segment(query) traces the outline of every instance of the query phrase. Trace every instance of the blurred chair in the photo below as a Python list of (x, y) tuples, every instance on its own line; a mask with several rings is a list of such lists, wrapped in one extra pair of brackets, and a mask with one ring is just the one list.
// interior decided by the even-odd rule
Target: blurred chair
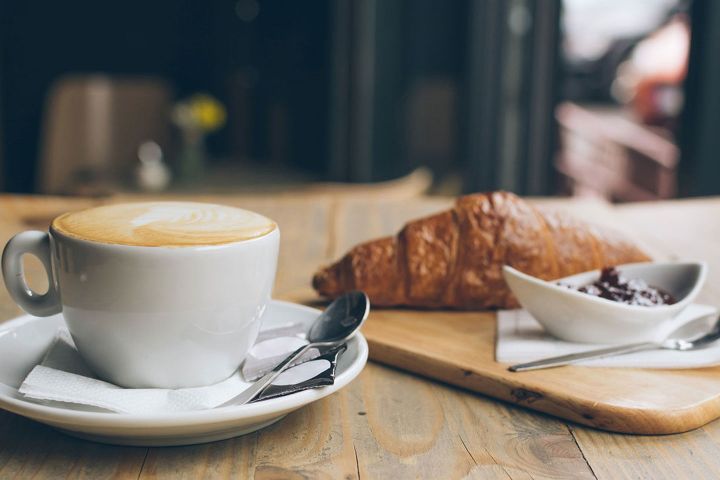
[(148, 140), (153, 140), (166, 150), (170, 139), (169, 115), (172, 104), (172, 91), (163, 80), (149, 77), (115, 77), (95, 75), (65, 77), (57, 81), (50, 90), (44, 114), (41, 158), (38, 179), (38, 190), (43, 193), (78, 193), (101, 194), (111, 192), (123, 186), (137, 162), (137, 151), (140, 144)]

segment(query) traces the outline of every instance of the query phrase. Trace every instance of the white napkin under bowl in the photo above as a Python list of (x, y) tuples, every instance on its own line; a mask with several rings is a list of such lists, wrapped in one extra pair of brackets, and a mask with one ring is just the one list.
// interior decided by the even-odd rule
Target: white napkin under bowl
[[(605, 347), (604, 345), (566, 342), (549, 335), (536, 320), (525, 309), (498, 311), (497, 318), (496, 362), (513, 364), (529, 362), (549, 357), (576, 353)], [(663, 369), (682, 369), (707, 367), (720, 365), (720, 341), (703, 349), (688, 351), (653, 350), (579, 362), (578, 365), (597, 367), (621, 367)], [(698, 317), (716, 312), (717, 308), (707, 305), (691, 304), (676, 317), (673, 323), (678, 326)]]

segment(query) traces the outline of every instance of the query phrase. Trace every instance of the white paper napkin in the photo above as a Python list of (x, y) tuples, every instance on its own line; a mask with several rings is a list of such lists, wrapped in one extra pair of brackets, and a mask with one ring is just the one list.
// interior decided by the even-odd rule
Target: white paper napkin
[[(116, 412), (138, 413), (172, 412), (213, 408), (231, 399), (249, 386), (251, 381), (263, 375), (287, 355), (307, 342), (303, 337), (304, 327), (300, 324), (288, 324), (261, 332), (258, 341), (250, 351), (243, 365), (242, 371), (219, 383), (210, 386), (178, 389), (126, 389), (96, 378), (80, 357), (67, 330), (61, 329), (41, 363), (30, 372), (19, 389), (20, 393), (31, 399), (87, 405)], [(304, 362), (285, 371), (272, 384), (276, 386), (295, 385), (315, 377), (329, 368), (330, 362), (324, 359), (311, 360), (320, 354), (314, 348), (297, 363)]]
[[(497, 321), (496, 361), (509, 364), (524, 363), (548, 357), (575, 353), (600, 348), (604, 345), (565, 342), (546, 333), (540, 324), (526, 310), (504, 310), (498, 312)], [(604, 367), (623, 367), (665, 369), (697, 368), (720, 365), (720, 342), (701, 350), (683, 352), (663, 350), (648, 351), (580, 362), (583, 366)], [(673, 322), (677, 326), (699, 316), (717, 311), (714, 306), (694, 304), (686, 308)]]

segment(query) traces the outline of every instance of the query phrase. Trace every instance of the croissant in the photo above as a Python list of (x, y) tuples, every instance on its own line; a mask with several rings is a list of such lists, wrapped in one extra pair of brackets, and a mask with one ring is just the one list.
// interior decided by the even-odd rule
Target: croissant
[(374, 306), (400, 306), (465, 309), (513, 308), (518, 305), (502, 276), (502, 266), (507, 264), (530, 275), (550, 280), (611, 265), (649, 260), (648, 256), (632, 243), (615, 232), (595, 227), (559, 214), (541, 211), (513, 194), (504, 191), (459, 197), (452, 209), (407, 223), (397, 236), (378, 239), (354, 247), (339, 261), (318, 271), (313, 277), (313, 286), (320, 295), (331, 298), (351, 290), (364, 290)]

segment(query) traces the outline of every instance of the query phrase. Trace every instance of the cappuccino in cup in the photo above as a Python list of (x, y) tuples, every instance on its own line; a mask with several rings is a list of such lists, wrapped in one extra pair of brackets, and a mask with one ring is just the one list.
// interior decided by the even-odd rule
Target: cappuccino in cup
[(262, 215), (249, 211), (221, 205), (187, 202), (152, 202), (110, 205), (98, 207), (83, 211), (67, 213), (56, 218), (52, 223), (52, 229), (60, 234), (84, 240), (103, 243), (150, 247), (179, 247), (219, 245), (253, 239), (264, 236), (276, 228), (275, 223)]
[[(87, 363), (101, 378), (125, 387), (177, 388), (212, 384), (230, 376), (238, 367), (257, 337), (262, 317), (270, 297), (276, 269), (279, 244), (279, 229), (273, 221), (257, 213), (227, 206), (189, 202), (151, 202), (109, 205), (61, 215), (52, 222), (49, 233), (32, 231), (17, 234), (6, 246), (2, 261), (5, 282), (14, 300), (30, 314), (44, 316), (62, 313), (79, 352)], [(22, 275), (21, 258), (23, 254), (33, 254), (42, 261), (50, 279), (48, 292), (41, 295), (30, 291)]]

